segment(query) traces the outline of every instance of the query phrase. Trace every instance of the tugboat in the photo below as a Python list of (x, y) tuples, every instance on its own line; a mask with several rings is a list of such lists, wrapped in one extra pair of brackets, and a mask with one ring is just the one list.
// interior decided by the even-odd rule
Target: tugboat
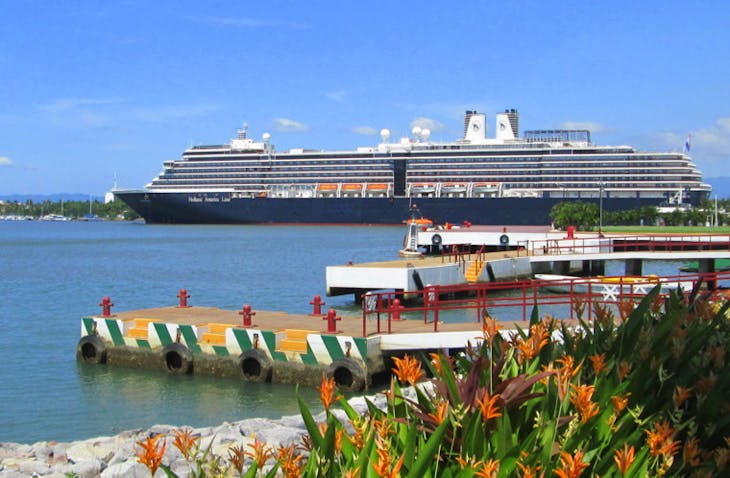
[(425, 229), (432, 226), (433, 222), (431, 220), (421, 217), (420, 216), (417, 206), (414, 204), (411, 208), (411, 218), (405, 221), (407, 227), (403, 242), (403, 248), (399, 252), (399, 256), (404, 257), (418, 257), (422, 256), (422, 252), (418, 248), (417, 238), (419, 229)]

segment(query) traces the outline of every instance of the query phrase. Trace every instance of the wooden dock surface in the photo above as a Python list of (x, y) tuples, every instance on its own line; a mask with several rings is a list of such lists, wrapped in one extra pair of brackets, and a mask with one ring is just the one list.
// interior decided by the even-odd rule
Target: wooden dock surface
[[(150, 319), (155, 322), (170, 323), (185, 325), (193, 325), (205, 331), (209, 324), (227, 324), (242, 327), (242, 317), (238, 311), (209, 307), (192, 306), (194, 307), (163, 307), (119, 312), (110, 317), (126, 321), (137, 319)], [(290, 329), (308, 330), (314, 333), (327, 333), (327, 322), (323, 317), (300, 314), (290, 314), (285, 312), (256, 310), (250, 328), (275, 331)], [(391, 321), (391, 333), (396, 334), (428, 333), (433, 331), (434, 323), (425, 323), (420, 319)], [(341, 320), (337, 321), (338, 333), (354, 337), (362, 336), (362, 318), (353, 316), (341, 316)], [(474, 331), (475, 336), (481, 334), (481, 324), (475, 321), (468, 322), (438, 322), (438, 332), (457, 332)], [(376, 318), (368, 318), (367, 327), (367, 336), (376, 335)], [(523, 328), (529, 327), (524, 321), (502, 322), (503, 328), (508, 329), (516, 324)], [(381, 331), (387, 331), (387, 317), (384, 313), (381, 318)]]

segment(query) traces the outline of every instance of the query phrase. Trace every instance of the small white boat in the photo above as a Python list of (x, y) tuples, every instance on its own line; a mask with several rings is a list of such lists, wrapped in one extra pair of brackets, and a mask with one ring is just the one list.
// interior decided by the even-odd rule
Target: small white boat
[(662, 294), (674, 290), (691, 291), (694, 285), (692, 280), (678, 280), (666, 279), (651, 275), (645, 276), (607, 276), (587, 277), (547, 274), (535, 274), (534, 279), (546, 282), (542, 287), (553, 292), (564, 293), (577, 293), (581, 294), (592, 293), (601, 294), (605, 300), (615, 300), (623, 296), (647, 295), (655, 286), (660, 285)]
[(40, 220), (45, 221), (54, 221), (58, 222), (71, 221), (71, 218), (62, 215), (56, 214), (48, 214), (41, 217), (40, 216)]

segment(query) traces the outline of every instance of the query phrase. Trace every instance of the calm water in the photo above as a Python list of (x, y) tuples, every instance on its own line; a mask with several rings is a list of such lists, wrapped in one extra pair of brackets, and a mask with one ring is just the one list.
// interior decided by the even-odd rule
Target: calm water
[[(75, 348), (80, 335), (80, 317), (101, 311), (97, 304), (104, 295), (110, 295), (118, 311), (176, 304), (179, 288), (188, 288), (191, 304), (236, 309), (249, 302), (255, 309), (308, 313), (312, 308), (308, 303), (316, 293), (324, 297), (326, 265), (394, 258), (404, 233), (400, 227), (170, 226), (157, 226), (126, 223), (101, 223), (0, 222), (0, 403), (0, 441), (31, 442), (46, 440), (70, 441), (159, 424), (205, 426), (252, 417), (276, 417), (298, 413), (294, 386), (240, 383), (232, 380), (172, 376), (168, 374), (80, 364), (75, 361)], [(326, 299), (327, 305), (356, 312), (351, 295)], [(315, 408), (319, 405), (314, 391), (303, 389), (299, 391)]]
[[(31, 442), (46, 440), (70, 441), (159, 424), (206, 426), (253, 417), (277, 417), (298, 413), (293, 385), (251, 384), (232, 380), (170, 375), (164, 373), (80, 364), (75, 361), (75, 348), (80, 335), (80, 317), (101, 311), (97, 305), (103, 296), (110, 295), (117, 311), (176, 304), (180, 287), (189, 290), (191, 304), (236, 309), (249, 302), (254, 309), (309, 313), (312, 295), (325, 295), (325, 266), (395, 258), (404, 232), (401, 227), (196, 226), (157, 226), (126, 223), (96, 223), (0, 222), (0, 405), (0, 441)], [(359, 310), (351, 296), (325, 298), (327, 306), (356, 315)], [(679, 263), (647, 263), (644, 273), (675, 274)], [(314, 390), (300, 389), (302, 395), (315, 409), (320, 406)], [(607, 274), (621, 274), (621, 264), (608, 262)], [(445, 313), (440, 320), (451, 319)]]

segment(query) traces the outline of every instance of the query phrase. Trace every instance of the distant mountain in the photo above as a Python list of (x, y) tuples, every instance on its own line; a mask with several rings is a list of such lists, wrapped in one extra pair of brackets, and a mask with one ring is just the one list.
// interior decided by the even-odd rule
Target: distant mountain
[[(48, 195), (38, 194), (24, 194), (0, 195), (0, 200), (11, 202), (24, 202), (31, 199), (34, 203), (38, 203), (46, 201), (57, 202), (62, 201), (88, 201), (90, 197), (90, 194), (76, 193), (57, 193)], [(91, 200), (103, 202), (105, 198), (102, 196), (91, 196)]]
[(711, 185), (713, 189), (710, 198), (714, 200), (716, 194), (718, 199), (730, 199), (730, 177), (726, 176), (725, 177), (703, 178), (705, 182)]

